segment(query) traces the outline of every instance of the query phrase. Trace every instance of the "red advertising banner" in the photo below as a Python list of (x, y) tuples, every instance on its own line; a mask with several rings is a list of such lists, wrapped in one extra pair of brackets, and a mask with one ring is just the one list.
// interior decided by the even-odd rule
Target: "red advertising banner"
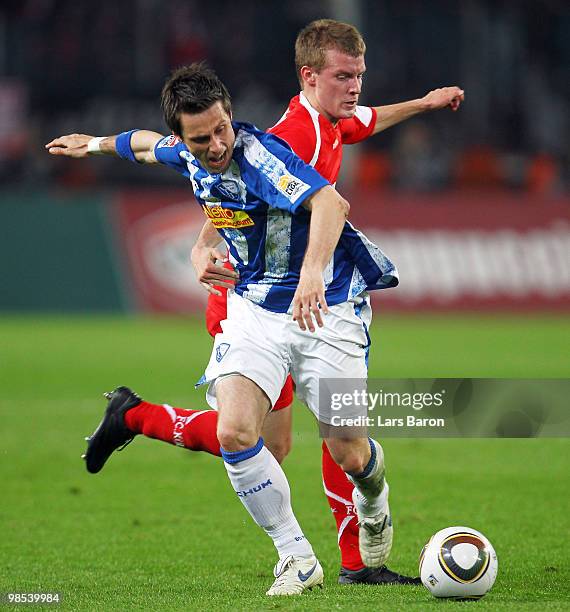
[(390, 193), (380, 194), (375, 192), (350, 195), (352, 220), (397, 263), (400, 275), (400, 285), (394, 290), (375, 292), (383, 307), (400, 310), (570, 310), (570, 198), (547, 199), (497, 192), (473, 193), (453, 192), (431, 196), (414, 196)]
[[(400, 311), (431, 310), (570, 310), (570, 198), (544, 199), (537, 197), (511, 195), (507, 193), (474, 193), (452, 192), (430, 196), (405, 195), (387, 192), (357, 192), (346, 195), (351, 204), (350, 220), (393, 259), (400, 271), (400, 284), (397, 288), (373, 293), (383, 308)], [(202, 310), (207, 295), (197, 282), (190, 261), (190, 252), (205, 218), (189, 190), (120, 193), (115, 211), (121, 238), (119, 243), (124, 245), (137, 305), (143, 310), (179, 313)]]
[(190, 253), (205, 219), (189, 188), (184, 190), (138, 191), (120, 192), (112, 208), (117, 227), (116, 232), (120, 239), (116, 242), (125, 249), (123, 255), (130, 275), (134, 301), (137, 309), (150, 312), (185, 313), (204, 310), (207, 294), (197, 281), (190, 260)]

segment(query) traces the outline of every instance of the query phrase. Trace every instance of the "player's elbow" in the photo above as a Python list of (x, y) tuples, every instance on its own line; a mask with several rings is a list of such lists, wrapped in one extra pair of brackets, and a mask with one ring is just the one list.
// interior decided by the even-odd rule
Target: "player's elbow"
[(350, 206), (349, 202), (339, 195), (338, 197), (339, 199), (339, 207), (345, 218), (345, 219), (348, 218), (350, 210)]
[(153, 150), (135, 153), (135, 157), (138, 163), (145, 164), (157, 164), (159, 163), (155, 156)]
[(350, 210), (350, 205), (348, 201), (335, 191), (334, 193), (335, 197), (334, 202), (329, 202), (338, 214), (339, 216), (343, 216), (346, 220), (348, 217)]

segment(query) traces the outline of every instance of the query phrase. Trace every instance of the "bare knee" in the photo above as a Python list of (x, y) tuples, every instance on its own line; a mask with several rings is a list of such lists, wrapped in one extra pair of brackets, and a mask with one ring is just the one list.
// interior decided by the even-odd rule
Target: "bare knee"
[(233, 376), (223, 377), (217, 382), (215, 387), (219, 410), (217, 429), (217, 438), (223, 450), (230, 452), (238, 452), (255, 446), (258, 442), (263, 421), (269, 408), (269, 400), (261, 388), (249, 379), (237, 375)]
[(217, 436), (219, 443), (223, 450), (230, 452), (238, 452), (252, 447), (257, 443), (259, 436), (255, 431), (246, 429), (241, 427), (230, 424), (218, 423)]
[(342, 469), (346, 472), (350, 474), (358, 474), (362, 473), (365, 469), (368, 462), (363, 460), (360, 454), (355, 453), (347, 454), (343, 456), (341, 461), (337, 462)]
[(370, 459), (370, 447), (367, 439), (344, 440), (342, 439), (328, 439), (326, 442), (334, 461), (346, 472), (350, 474), (361, 474), (365, 469)]

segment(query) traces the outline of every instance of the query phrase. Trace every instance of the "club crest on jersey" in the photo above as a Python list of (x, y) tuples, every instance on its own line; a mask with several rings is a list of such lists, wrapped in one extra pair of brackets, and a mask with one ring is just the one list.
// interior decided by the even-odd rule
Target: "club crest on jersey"
[(220, 343), (216, 348), (216, 360), (219, 364), (227, 352), (230, 347), (230, 344), (226, 343)]
[(277, 185), (277, 189), (287, 197), (293, 204), (303, 193), (309, 189), (309, 185), (301, 180), (288, 174), (285, 174), (279, 178)]
[(234, 200), (240, 200), (240, 191), (239, 187), (235, 182), (229, 181), (223, 181), (216, 185), (215, 188), (225, 199)]
[(159, 143), (158, 148), (170, 147), (174, 147), (175, 146), (181, 142), (180, 138), (173, 134), (164, 139)]

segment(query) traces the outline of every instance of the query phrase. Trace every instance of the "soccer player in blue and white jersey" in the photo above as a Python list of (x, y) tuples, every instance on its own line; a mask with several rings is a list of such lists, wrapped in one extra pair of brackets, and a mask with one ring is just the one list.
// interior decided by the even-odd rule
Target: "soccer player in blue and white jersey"
[[(289, 372), (295, 377), (298, 395), (322, 423), (331, 424), (330, 414), (319, 412), (319, 379), (366, 378), (366, 326), (358, 314), (367, 300), (366, 291), (396, 285), (397, 271), (382, 251), (346, 222), (349, 205), (316, 171), (296, 157), (282, 141), (247, 124), (232, 122), (228, 91), (210, 70), (195, 65), (175, 72), (163, 89), (163, 108), (168, 126), (181, 140), (142, 130), (126, 132), (116, 137), (99, 138), (83, 135), (63, 136), (46, 145), (50, 153), (79, 157), (98, 152), (146, 163), (165, 163), (190, 179), (197, 199), (209, 218), (226, 219), (218, 229), (225, 241), (240, 278), (228, 300), (228, 318), (216, 340), (204, 380), (210, 383), (209, 393), (219, 410), (218, 435), (228, 475), (236, 492), (254, 519), (272, 539), (280, 556), (269, 595), (296, 594), (323, 582), (322, 570), (291, 509), (289, 489), (285, 475), (260, 438), (261, 427)], [(372, 563), (381, 565), (388, 555), (392, 537), (381, 447), (370, 438), (327, 438), (330, 453), (355, 484), (354, 500)], [(361, 408), (343, 413), (344, 418), (361, 417)]]

